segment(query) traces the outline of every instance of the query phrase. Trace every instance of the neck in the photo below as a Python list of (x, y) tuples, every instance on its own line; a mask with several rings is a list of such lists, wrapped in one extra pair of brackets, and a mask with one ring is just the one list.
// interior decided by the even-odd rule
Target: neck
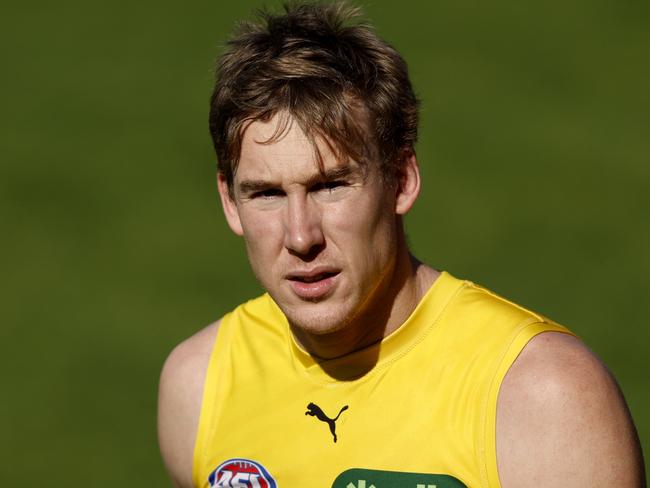
[(408, 252), (405, 245), (402, 252), (398, 252), (394, 265), (389, 271), (381, 286), (359, 314), (339, 330), (325, 334), (316, 335), (307, 333), (296, 328), (292, 328), (294, 336), (304, 349), (314, 356), (323, 359), (331, 359), (343, 356), (377, 343), (398, 329), (406, 320), (417, 306), (423, 296), (441, 273), (420, 262)]

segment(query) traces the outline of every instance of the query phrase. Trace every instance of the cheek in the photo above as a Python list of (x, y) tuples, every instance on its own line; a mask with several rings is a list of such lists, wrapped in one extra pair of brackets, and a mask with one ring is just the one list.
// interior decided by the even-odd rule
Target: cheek
[(243, 231), (243, 236), (251, 263), (254, 266), (261, 261), (267, 266), (271, 265), (270, 256), (277, 252), (278, 246), (281, 248), (282, 244), (282, 226), (278, 215), (274, 215), (274, 212), (248, 212), (244, 211), (240, 213)]
[(363, 240), (362, 244), (367, 247), (378, 238), (379, 242), (388, 237), (387, 234), (395, 221), (395, 216), (390, 206), (386, 204), (386, 200), (385, 196), (374, 192), (368, 192), (363, 194), (349, 202), (344, 209), (340, 211), (336, 218), (349, 235), (357, 240)]
[(396, 238), (396, 219), (389, 206), (381, 206), (377, 203), (386, 200), (380, 196), (375, 201), (370, 197), (356, 199), (325, 213), (323, 221), (326, 234), (331, 242), (343, 255), (347, 255), (357, 263), (364, 263), (364, 267), (369, 268), (383, 265), (386, 258), (394, 249)]

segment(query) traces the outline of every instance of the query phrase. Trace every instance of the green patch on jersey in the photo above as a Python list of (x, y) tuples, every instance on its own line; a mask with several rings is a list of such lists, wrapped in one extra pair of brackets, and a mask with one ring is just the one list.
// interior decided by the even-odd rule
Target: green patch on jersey
[(334, 481), (332, 488), (467, 488), (465, 484), (452, 476), (440, 474), (429, 474), (374, 470), (355, 468), (342, 472)]

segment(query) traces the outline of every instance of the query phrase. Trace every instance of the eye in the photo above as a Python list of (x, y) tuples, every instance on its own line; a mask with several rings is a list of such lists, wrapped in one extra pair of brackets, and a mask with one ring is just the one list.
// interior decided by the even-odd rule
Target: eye
[(279, 197), (285, 195), (282, 191), (278, 189), (274, 189), (270, 188), (272, 189), (267, 189), (255, 192), (251, 196), (251, 198), (256, 199), (271, 199)]
[(346, 182), (341, 180), (335, 180), (333, 181), (328, 181), (319, 183), (312, 188), (312, 191), (322, 191), (331, 192), (339, 188), (346, 186)]

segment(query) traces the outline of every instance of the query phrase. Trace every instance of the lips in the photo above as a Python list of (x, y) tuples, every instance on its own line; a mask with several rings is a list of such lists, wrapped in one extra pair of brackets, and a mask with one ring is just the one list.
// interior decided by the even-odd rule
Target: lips
[(299, 298), (312, 301), (322, 299), (329, 295), (333, 290), (336, 285), (340, 271), (333, 268), (318, 267), (310, 270), (298, 271), (287, 274), (286, 277), (293, 291)]
[(299, 275), (295, 275), (289, 278), (290, 280), (297, 281), (305, 283), (313, 283), (330, 277), (335, 275), (335, 272), (322, 272), (324, 273)]

